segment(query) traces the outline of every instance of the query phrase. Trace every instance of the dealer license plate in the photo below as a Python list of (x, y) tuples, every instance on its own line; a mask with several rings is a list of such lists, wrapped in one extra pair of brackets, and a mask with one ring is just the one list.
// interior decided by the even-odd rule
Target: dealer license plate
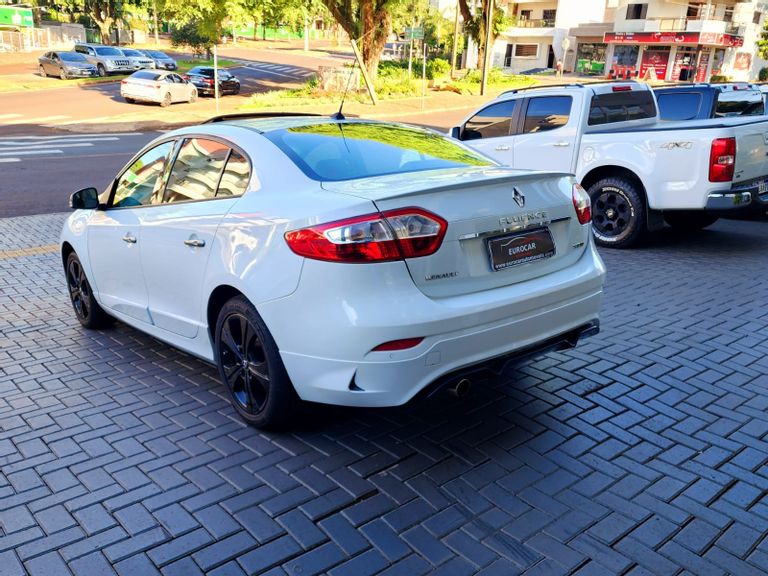
[(535, 230), (487, 239), (487, 244), (490, 256), (491, 265), (494, 271), (497, 271), (515, 266), (549, 258), (555, 255), (555, 246), (549, 229), (544, 228)]

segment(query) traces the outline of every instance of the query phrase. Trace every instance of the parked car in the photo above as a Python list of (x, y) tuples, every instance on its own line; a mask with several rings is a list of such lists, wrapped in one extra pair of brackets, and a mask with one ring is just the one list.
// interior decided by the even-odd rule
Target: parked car
[(89, 63), (87, 59), (81, 54), (76, 52), (58, 51), (47, 52), (38, 59), (39, 64), (38, 68), (41, 76), (56, 75), (63, 80), (70, 78), (98, 76), (98, 72), (95, 66)]
[(86, 329), (102, 326), (113, 317), (216, 365), (239, 414), (255, 426), (269, 426), (290, 421), (298, 400), (341, 405), (376, 407), (400, 405), (445, 383), (459, 393), (471, 371), (556, 348), (575, 346), (580, 337), (596, 333), (605, 271), (590, 234), (589, 198), (572, 177), (556, 173), (521, 172), (505, 168), (455, 141), (428, 130), (381, 122), (313, 117), (259, 118), (208, 123), (166, 133), (142, 148), (99, 197), (95, 188), (81, 189), (70, 198), (75, 211), (64, 224), (60, 248), (75, 316)]
[(111, 74), (132, 72), (134, 69), (130, 62), (118, 48), (107, 46), (91, 44), (76, 44), (74, 48), (75, 51), (84, 55), (87, 60), (97, 68), (98, 75), (103, 77)]
[(137, 101), (154, 102), (166, 107), (176, 102), (196, 102), (198, 94), (196, 88), (190, 83), (174, 72), (154, 70), (139, 70), (121, 81), (121, 95), (129, 104)]
[(674, 123), (659, 121), (653, 90), (643, 84), (629, 81), (534, 88), (509, 91), (468, 116), (451, 134), (501, 163), (518, 168), (561, 171), (574, 174), (591, 195), (593, 227), (598, 244), (620, 248), (633, 246), (648, 232), (668, 225), (690, 230), (706, 227), (722, 216), (765, 208), (768, 201), (768, 117), (725, 118)]
[(698, 84), (684, 85), (656, 88), (654, 92), (658, 103), (660, 119), (667, 121), (680, 121), (741, 116), (757, 116), (765, 114), (765, 105), (761, 91), (757, 86), (745, 83), (730, 83), (726, 84)]
[[(194, 84), (201, 95), (215, 95), (214, 67), (197, 66), (191, 69), (184, 77)], [(219, 69), (218, 74), (219, 94), (222, 95), (228, 93), (237, 95), (240, 91), (240, 80), (225, 69)]]
[(150, 69), (155, 67), (154, 60), (138, 50), (129, 48), (120, 48), (120, 50), (128, 59), (131, 65), (135, 70), (144, 69)]
[(768, 83), (760, 83), (756, 85), (761, 92), (761, 94), (762, 94), (766, 112), (768, 113)]
[(173, 70), (177, 70), (178, 66), (176, 61), (162, 51), (152, 50), (141, 50), (142, 53), (154, 61), (154, 67), (158, 69)]

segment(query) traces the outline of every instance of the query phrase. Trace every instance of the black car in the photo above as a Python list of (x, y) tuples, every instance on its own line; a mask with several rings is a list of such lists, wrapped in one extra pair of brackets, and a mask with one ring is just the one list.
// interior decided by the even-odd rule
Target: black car
[[(214, 95), (215, 91), (214, 68), (210, 67), (199, 66), (191, 69), (185, 76), (183, 77), (193, 83), (201, 95)], [(227, 93), (236, 94), (240, 93), (240, 81), (226, 70), (218, 69), (219, 94), (225, 94)]]

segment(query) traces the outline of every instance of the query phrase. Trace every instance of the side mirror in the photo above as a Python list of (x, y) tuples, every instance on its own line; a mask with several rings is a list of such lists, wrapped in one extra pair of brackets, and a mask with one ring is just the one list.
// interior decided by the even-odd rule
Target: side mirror
[(461, 128), (462, 127), (457, 126), (456, 127), (452, 127), (450, 131), (450, 136), (455, 139), (460, 140)]
[(96, 209), (99, 205), (98, 193), (96, 189), (92, 187), (79, 190), (71, 195), (69, 204), (71, 209)]

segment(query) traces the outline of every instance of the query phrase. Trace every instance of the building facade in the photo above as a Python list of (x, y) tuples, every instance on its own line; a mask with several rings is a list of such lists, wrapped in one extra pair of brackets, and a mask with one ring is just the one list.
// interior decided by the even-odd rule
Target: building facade
[(767, 1), (714, 0), (706, 1), (650, 0), (643, 2), (620, 0), (615, 12), (613, 30), (604, 33), (606, 71), (616, 78), (637, 77), (642, 79), (674, 81), (708, 81), (713, 75), (724, 76), (736, 81), (754, 80), (766, 62), (757, 57), (756, 43), (764, 22)]

